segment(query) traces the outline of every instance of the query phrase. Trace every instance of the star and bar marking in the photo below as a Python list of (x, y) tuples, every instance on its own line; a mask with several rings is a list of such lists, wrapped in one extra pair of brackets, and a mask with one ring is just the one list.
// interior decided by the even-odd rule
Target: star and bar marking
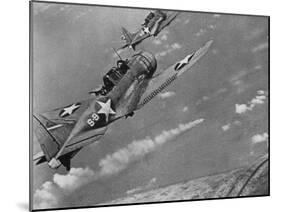
[(63, 118), (70, 115), (76, 111), (81, 105), (81, 103), (77, 103), (73, 104), (65, 108), (60, 112), (59, 116)]
[(99, 101), (97, 101), (97, 103), (100, 107), (100, 108), (97, 112), (92, 114), (90, 118), (87, 121), (87, 122), (92, 128), (99, 119), (99, 115), (97, 114), (104, 114), (105, 116), (105, 120), (107, 124), (109, 116), (110, 115), (115, 115), (116, 113), (111, 107), (111, 99), (108, 99), (106, 102), (106, 103)]

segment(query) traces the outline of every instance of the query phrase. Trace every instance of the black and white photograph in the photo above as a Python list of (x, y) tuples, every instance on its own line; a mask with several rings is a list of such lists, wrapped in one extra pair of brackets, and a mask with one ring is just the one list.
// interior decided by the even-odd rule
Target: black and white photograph
[(234, 14), (178, 10), (155, 8), (144, 8), (103, 5), (30, 1), (30, 96), (31, 100), (30, 127), (30, 186), (31, 210), (68, 209), (109, 206), (187, 201), (269, 196), (269, 143), (270, 139), (269, 124), (269, 40), (269, 16), (244, 14)]

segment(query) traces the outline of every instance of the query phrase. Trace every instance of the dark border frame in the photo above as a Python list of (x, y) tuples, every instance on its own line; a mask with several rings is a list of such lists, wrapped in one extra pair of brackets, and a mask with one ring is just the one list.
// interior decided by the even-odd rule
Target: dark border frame
[[(270, 145), (270, 15), (262, 15), (242, 14), (236, 13), (214, 12), (199, 11), (183, 10), (169, 9), (157, 8), (135, 7), (126, 6), (108, 5), (97, 4), (81, 3), (61, 2), (30, 0), (29, 3), (29, 211), (44, 211), (65, 210), (76, 209), (95, 208), (106, 207), (127, 206), (138, 205), (159, 204), (168, 203), (191, 202), (209, 200), (215, 200), (236, 199), (258, 197), (266, 197), (270, 196)], [(33, 122), (32, 118), (33, 110), (33, 18), (33, 11), (32, 4), (34, 3), (62, 4), (71, 5), (104, 7), (119, 8), (142, 9), (146, 10), (151, 9), (160, 9), (166, 11), (176, 11), (183, 12), (200, 13), (209, 14), (232, 15), (244, 16), (259, 17), (263, 17), (268, 19), (268, 132), (269, 136), (268, 143), (268, 170), (269, 168), (268, 177), (268, 194), (266, 195), (241, 196), (235, 197), (206, 198), (202, 199), (186, 200), (176, 200), (155, 202), (133, 203), (122, 204), (102, 205), (85, 206), (69, 207), (58, 208), (40, 209), (33, 209), (33, 165), (31, 164), (33, 155)]]

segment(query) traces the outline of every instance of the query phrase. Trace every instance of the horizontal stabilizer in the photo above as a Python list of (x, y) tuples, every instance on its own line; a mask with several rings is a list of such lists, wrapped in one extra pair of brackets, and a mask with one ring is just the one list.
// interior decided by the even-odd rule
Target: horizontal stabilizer
[(43, 152), (44, 151), (41, 151), (39, 152), (34, 155), (33, 156), (33, 160), (36, 164), (36, 165), (40, 164), (44, 162), (46, 162), (46, 158)]

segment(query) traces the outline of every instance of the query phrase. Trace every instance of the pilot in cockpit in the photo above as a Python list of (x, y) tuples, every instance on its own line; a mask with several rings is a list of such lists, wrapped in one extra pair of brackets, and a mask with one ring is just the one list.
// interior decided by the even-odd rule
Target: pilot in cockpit
[(103, 95), (107, 94), (110, 90), (111, 91), (114, 86), (114, 83), (110, 80), (112, 79), (116, 81), (119, 81), (126, 73), (129, 68), (127, 64), (129, 62), (126, 60), (118, 60), (117, 63), (117, 67), (113, 67), (104, 75), (103, 80), (104, 85), (102, 88), (100, 93)]

